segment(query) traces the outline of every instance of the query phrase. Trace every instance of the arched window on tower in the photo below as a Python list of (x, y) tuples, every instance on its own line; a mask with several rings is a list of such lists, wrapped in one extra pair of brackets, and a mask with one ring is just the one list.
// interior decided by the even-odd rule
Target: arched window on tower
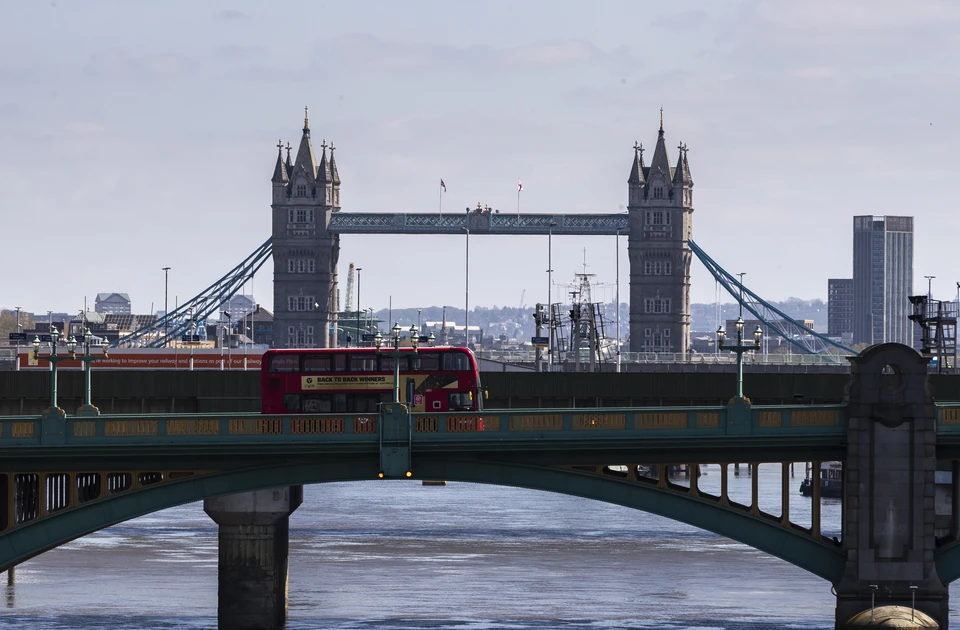
[(296, 197), (306, 197), (307, 189), (306, 184), (302, 183), (298, 183), (296, 187)]

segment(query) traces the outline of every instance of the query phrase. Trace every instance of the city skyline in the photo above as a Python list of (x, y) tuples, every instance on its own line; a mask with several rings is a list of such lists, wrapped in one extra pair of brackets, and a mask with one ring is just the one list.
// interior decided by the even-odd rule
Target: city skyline
[[(2, 282), (1, 306), (36, 311), (55, 305), (77, 311), (99, 291), (123, 291), (137, 304), (163, 304), (165, 265), (170, 271), (169, 304), (191, 298), (242, 259), (270, 234), (270, 178), (278, 139), (296, 143), (303, 105), (310, 105), (314, 137), (336, 141), (345, 212), (435, 212), (445, 180), (444, 213), (484, 203), (505, 212), (516, 211), (518, 179), (523, 212), (616, 212), (625, 210), (632, 144), (653, 145), (662, 106), (670, 161), (683, 140), (696, 175), (693, 238), (730, 272), (746, 271), (745, 284), (768, 300), (826, 298), (827, 279), (852, 276), (851, 217), (859, 214), (916, 216), (915, 278), (935, 274), (934, 295), (945, 300), (956, 294), (947, 257), (958, 223), (948, 205), (958, 125), (949, 113), (958, 85), (950, 60), (960, 10), (944, 2), (776, 5), (749, 1), (730, 8), (700, 1), (677, 10), (654, 5), (607, 3), (586, 18), (571, 3), (453, 6), (425, 1), (405, 11), (386, 3), (324, 7), (324, 27), (291, 21), (252, 3), (197, 12), (184, 2), (151, 7), (98, 2), (78, 5), (7, 5), (0, 71), (0, 178), (5, 206), (6, 254), (22, 270)], [(363, 304), (383, 308), (442, 304), (463, 307), (463, 237), (351, 236), (342, 239), (341, 286), (348, 261), (364, 267)], [(547, 299), (545, 237), (485, 237), (471, 242), (471, 304), (511, 304)], [(570, 280), (586, 261), (599, 282), (615, 281), (613, 237), (553, 238), (554, 280)], [(715, 284), (702, 266), (693, 265), (691, 302), (712, 303)], [(269, 262), (254, 282), (257, 301), (272, 309)], [(621, 302), (627, 299), (626, 239), (620, 246)], [(293, 3), (286, 12), (310, 12), (314, 5)], [(898, 162), (907, 153), (921, 152), (922, 160)], [(401, 251), (418, 255), (398, 264)], [(186, 11), (197, 19), (184, 26)]]

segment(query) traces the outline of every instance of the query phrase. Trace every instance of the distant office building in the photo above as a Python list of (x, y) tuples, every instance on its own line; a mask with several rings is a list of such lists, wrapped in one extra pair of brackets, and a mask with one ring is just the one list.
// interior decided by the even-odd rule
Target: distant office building
[(131, 301), (129, 295), (125, 293), (98, 293), (95, 300), (95, 312), (99, 313), (114, 314), (131, 314)]
[(852, 336), (854, 316), (853, 311), (854, 299), (853, 279), (828, 279), (828, 336), (839, 338)]
[(853, 241), (853, 342), (871, 344), (895, 342), (913, 346), (914, 336), (913, 324), (907, 319), (912, 311), (907, 297), (913, 293), (913, 217), (901, 216), (855, 216), (854, 220)]
[(253, 312), (256, 307), (253, 297), (246, 295), (235, 295), (226, 302), (221, 305), (221, 311), (228, 313), (232, 321), (236, 322)]

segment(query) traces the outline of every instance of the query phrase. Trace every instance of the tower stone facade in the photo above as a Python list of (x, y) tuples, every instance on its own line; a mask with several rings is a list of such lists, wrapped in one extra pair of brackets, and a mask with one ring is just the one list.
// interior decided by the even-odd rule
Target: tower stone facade
[(692, 237), (693, 183), (687, 158), (687, 148), (681, 142), (676, 167), (671, 167), (665, 142), (661, 111), (661, 123), (650, 167), (644, 164), (642, 145), (634, 145), (635, 154), (628, 182), (628, 210), (630, 226), (628, 249), (630, 264), (630, 351), (688, 353), (690, 345), (690, 269), (692, 253), (687, 241)]
[(340, 211), (340, 181), (334, 156), (334, 147), (331, 142), (328, 162), (326, 141), (321, 144), (321, 159), (316, 159), (305, 109), (304, 126), (295, 161), (291, 159), (289, 142), (284, 160), (282, 144), (278, 144), (278, 156), (272, 180), (272, 234), (274, 269), (274, 346), (280, 348), (313, 347), (337, 347), (337, 267), (339, 255), (339, 236), (328, 231), (332, 213)]

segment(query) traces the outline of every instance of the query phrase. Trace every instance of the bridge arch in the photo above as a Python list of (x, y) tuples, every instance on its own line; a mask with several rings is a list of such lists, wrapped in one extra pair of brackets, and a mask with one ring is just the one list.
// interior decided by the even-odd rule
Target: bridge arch
[[(420, 463), (414, 467), (415, 478), (483, 483), (553, 492), (602, 501), (662, 516), (724, 536), (784, 560), (831, 582), (839, 580), (846, 558), (841, 550), (780, 526), (775, 522), (721, 506), (713, 501), (693, 498), (654, 487), (625, 483), (619, 479), (601, 477), (560, 468), (493, 462), (444, 460)], [(0, 571), (80, 537), (119, 523), (168, 508), (217, 496), (281, 486), (376, 479), (378, 469), (375, 463), (331, 460), (319, 463), (249, 468), (222, 472), (121, 494), (65, 511), (19, 527), (0, 537)]]

